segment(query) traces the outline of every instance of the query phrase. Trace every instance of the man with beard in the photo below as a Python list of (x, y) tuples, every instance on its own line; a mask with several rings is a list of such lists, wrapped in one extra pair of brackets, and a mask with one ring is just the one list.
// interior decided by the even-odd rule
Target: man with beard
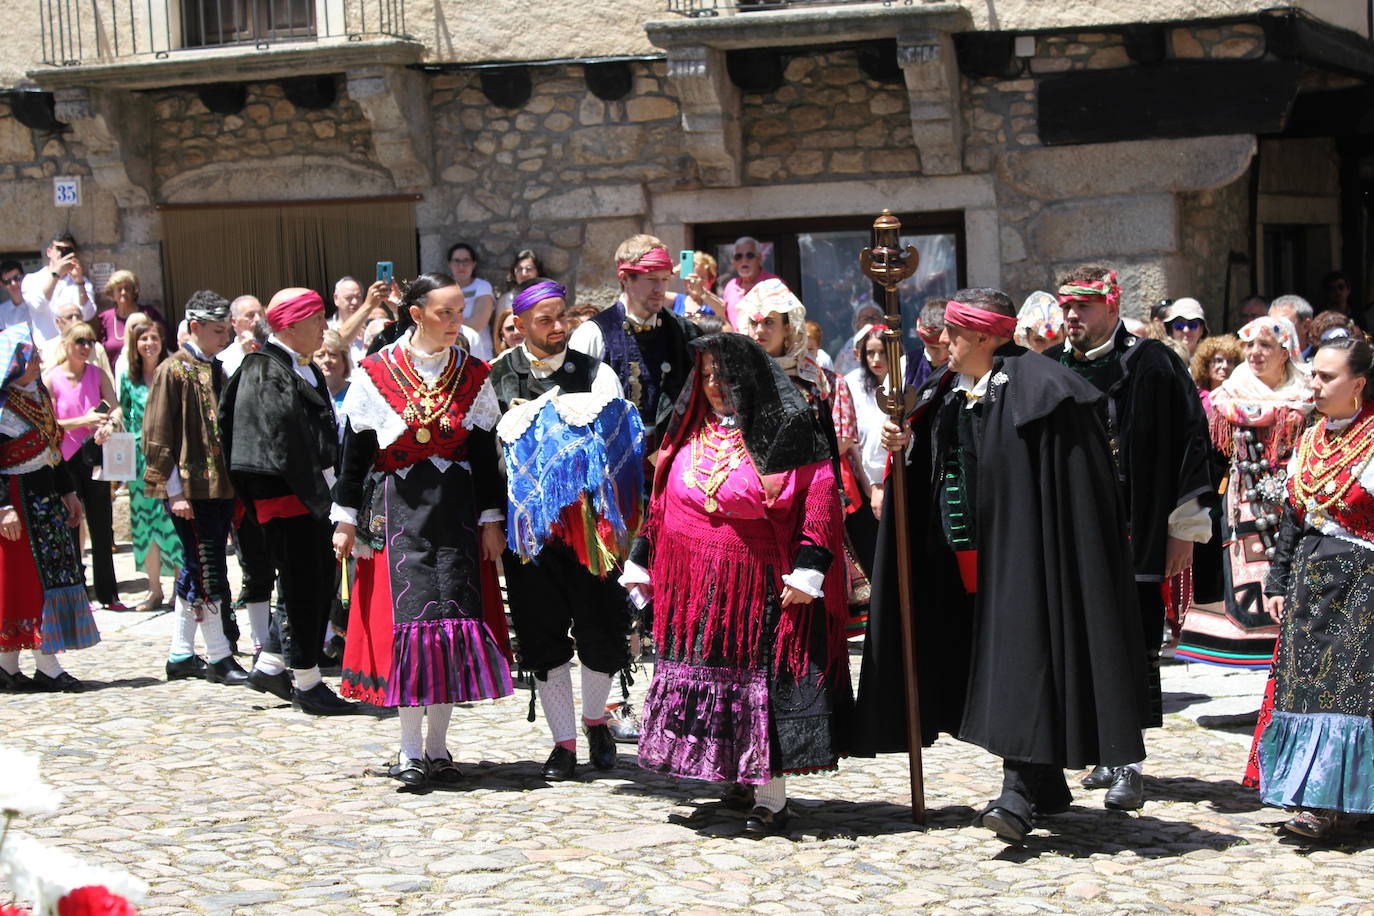
[[(1116, 460), (1116, 479), (1125, 505), (1146, 654), (1151, 704), (1150, 727), (1162, 726), (1162, 699), (1159, 670), (1165, 615), (1161, 584), (1192, 566), (1194, 543), (1206, 543), (1212, 536), (1210, 509), (1216, 498), (1208, 467), (1210, 444), (1206, 420), (1196, 388), (1184, 364), (1161, 342), (1132, 335), (1120, 320), (1120, 291), (1115, 272), (1099, 267), (1084, 267), (1071, 272), (1060, 281), (1057, 297), (1064, 314), (1067, 341), (1045, 353), (1096, 387), (1107, 396), (1107, 431)], [(1108, 788), (1104, 803), (1109, 808), (1134, 811), (1143, 805), (1142, 763), (1134, 761), (1112, 773), (1100, 766), (1082, 780), (1085, 788)]]
[(1003, 758), (1003, 792), (981, 812), (977, 822), (1019, 845), (1040, 816), (1066, 811), (1072, 799), (1062, 769), (1093, 763), (1121, 766), (1141, 758), (1144, 672), (1125, 523), (1116, 497), (1114, 469), (1101, 417), (1103, 396), (1064, 367), (1013, 344), (1016, 309), (1006, 294), (994, 289), (962, 289), (947, 304), (942, 341), (949, 347), (949, 366), (924, 387), (908, 428), (886, 423), (883, 443), (895, 453), (890, 473), (906, 473), (910, 557), (896, 556), (895, 499), (885, 503), (874, 575), (874, 593), (858, 700), (856, 739), (861, 754), (907, 749), (896, 563), (909, 562), (919, 577), (911, 599), (923, 745), (945, 731)]
[[(616, 766), (616, 746), (605, 717), (614, 673), (629, 665), (629, 612), (626, 592), (613, 575), (595, 575), (563, 537), (546, 541), (532, 559), (524, 560), (507, 546), (503, 559), (510, 609), (517, 637), (521, 666), (532, 673), (555, 746), (541, 771), (549, 781), (572, 778), (577, 761), (571, 663), (575, 647), (581, 666), (582, 725), (592, 765), (602, 772)], [(521, 344), (504, 352), (493, 364), (490, 379), (504, 416), (557, 387), (559, 396), (590, 393), (598, 413), (607, 403), (622, 402), (619, 380), (607, 364), (567, 347), (566, 289), (551, 280), (536, 278), (521, 284), (511, 302), (516, 325), (525, 336)], [(561, 449), (562, 460), (574, 465), (578, 456)], [(517, 469), (508, 467), (514, 501)], [(546, 466), (545, 473), (560, 473)], [(641, 493), (631, 495), (636, 504)]]
[(617, 271), (623, 294), (617, 302), (579, 326), (570, 339), (568, 346), (608, 364), (618, 377), (626, 398), (638, 408), (646, 432), (646, 452), (653, 453), (691, 366), (686, 344), (701, 333), (691, 321), (664, 309), (666, 284), (673, 274), (673, 263), (662, 241), (650, 235), (635, 235), (621, 243), (616, 253)]

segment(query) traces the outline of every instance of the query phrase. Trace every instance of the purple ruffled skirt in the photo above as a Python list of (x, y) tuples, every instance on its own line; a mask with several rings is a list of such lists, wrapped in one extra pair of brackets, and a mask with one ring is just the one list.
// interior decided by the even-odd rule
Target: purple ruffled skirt
[(396, 624), (393, 631), (391, 674), (387, 679), (384, 706), (418, 706), (445, 703), (462, 703), (508, 696), (514, 692), (508, 665), (484, 621), (469, 617)]
[(682, 778), (761, 785), (770, 780), (769, 694), (764, 671), (705, 666), (659, 660), (644, 704), (639, 745), (639, 763), (643, 768)]

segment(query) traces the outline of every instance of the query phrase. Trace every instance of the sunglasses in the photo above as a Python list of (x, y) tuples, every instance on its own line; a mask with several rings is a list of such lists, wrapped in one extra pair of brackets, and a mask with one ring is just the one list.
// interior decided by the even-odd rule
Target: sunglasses
[(97, 341), (92, 338), (76, 338), (72, 341), (75, 345), (85, 347), (90, 347), (95, 345)]
[(3, 280), (3, 285), (10, 285), (22, 282), (22, 274), (17, 274)]
[(746, 252), (737, 252), (733, 254), (733, 260), (737, 261), (746, 259), (749, 260), (753, 260), (758, 258), (758, 253), (753, 251), (748, 251)]
[(1189, 331), (1200, 329), (1203, 325), (1203, 321), (1194, 319), (1193, 320), (1177, 319), (1169, 322), (1168, 327), (1173, 330), (1180, 331), (1186, 330)]

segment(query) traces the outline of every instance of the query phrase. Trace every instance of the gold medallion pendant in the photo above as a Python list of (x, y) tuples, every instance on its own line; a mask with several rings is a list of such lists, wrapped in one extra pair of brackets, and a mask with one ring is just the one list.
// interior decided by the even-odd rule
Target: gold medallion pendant
[(428, 428), (422, 427), (416, 430), (415, 437), (420, 444), (425, 444), (429, 442), (431, 438), (431, 434)]
[(704, 502), (704, 508), (707, 513), (714, 513), (718, 508), (718, 502), (714, 496), (707, 496)]

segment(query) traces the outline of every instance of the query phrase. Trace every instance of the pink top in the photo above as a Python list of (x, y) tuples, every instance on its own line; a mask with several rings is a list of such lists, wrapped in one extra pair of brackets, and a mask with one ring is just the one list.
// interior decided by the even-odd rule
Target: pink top
[[(60, 369), (49, 376), (48, 382), (53, 398), (55, 415), (59, 420), (77, 417), (85, 414), (101, 402), (101, 369), (87, 362), (79, 385), (72, 386), (65, 371)], [(90, 426), (65, 430), (61, 446), (61, 452), (64, 460), (69, 460), (95, 431)]]
[[(735, 305), (749, 292), (742, 286), (739, 276), (734, 276), (726, 283), (721, 293), (721, 297), (726, 309), (726, 318), (731, 329), (740, 330)], [(761, 282), (770, 279), (781, 279), (775, 274), (761, 269), (758, 274), (753, 285), (749, 289)]]

